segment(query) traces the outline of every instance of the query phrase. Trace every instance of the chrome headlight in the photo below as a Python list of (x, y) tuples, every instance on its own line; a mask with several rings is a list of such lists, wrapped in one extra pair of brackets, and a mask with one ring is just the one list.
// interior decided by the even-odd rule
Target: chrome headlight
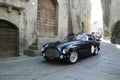
[(45, 47), (42, 47), (41, 50), (41, 52), (44, 52), (45, 51)]
[(68, 49), (63, 49), (62, 53), (63, 51), (63, 54), (66, 54), (68, 51)]

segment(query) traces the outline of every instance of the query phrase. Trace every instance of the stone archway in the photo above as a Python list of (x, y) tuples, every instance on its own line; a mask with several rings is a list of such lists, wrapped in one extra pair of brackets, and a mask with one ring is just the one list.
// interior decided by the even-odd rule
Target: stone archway
[(39, 0), (38, 3), (38, 27), (39, 25), (38, 29), (39, 27), (39, 32), (41, 36), (53, 36), (57, 35), (57, 31), (56, 18), (56, 7), (57, 9), (56, 4), (57, 6), (56, 0)]
[(4, 58), (16, 56), (18, 55), (18, 28), (13, 24), (9, 22), (4, 20), (0, 20), (0, 58)]

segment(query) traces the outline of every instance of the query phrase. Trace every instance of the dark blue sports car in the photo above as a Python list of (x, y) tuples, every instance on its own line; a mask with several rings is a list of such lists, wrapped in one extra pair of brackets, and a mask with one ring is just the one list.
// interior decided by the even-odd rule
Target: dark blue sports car
[(94, 55), (98, 54), (98, 53), (100, 49), (100, 44), (93, 35), (84, 33), (78, 34), (70, 33), (72, 34), (70, 34), (66, 37), (65, 38), (63, 41), (58, 41), (44, 44), (41, 49), (42, 55), (46, 60), (57, 59), (65, 60), (67, 63), (72, 64), (76, 63), (77, 62), (79, 57), (87, 55)]

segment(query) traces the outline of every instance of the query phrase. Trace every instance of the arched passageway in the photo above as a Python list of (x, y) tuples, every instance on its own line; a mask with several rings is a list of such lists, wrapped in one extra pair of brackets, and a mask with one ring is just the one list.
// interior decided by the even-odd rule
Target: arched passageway
[(9, 22), (4, 20), (0, 20), (0, 58), (3, 58), (17, 56), (18, 55), (17, 50), (18, 52), (18, 28), (13, 24)]

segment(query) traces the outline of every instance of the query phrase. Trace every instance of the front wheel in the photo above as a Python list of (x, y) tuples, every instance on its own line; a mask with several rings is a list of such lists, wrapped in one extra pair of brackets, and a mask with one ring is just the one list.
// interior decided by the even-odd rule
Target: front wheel
[(91, 47), (91, 54), (93, 55), (95, 52), (95, 48), (93, 44)]
[(67, 63), (72, 64), (76, 63), (78, 59), (78, 53), (76, 51), (72, 51), (69, 56), (67, 60)]

